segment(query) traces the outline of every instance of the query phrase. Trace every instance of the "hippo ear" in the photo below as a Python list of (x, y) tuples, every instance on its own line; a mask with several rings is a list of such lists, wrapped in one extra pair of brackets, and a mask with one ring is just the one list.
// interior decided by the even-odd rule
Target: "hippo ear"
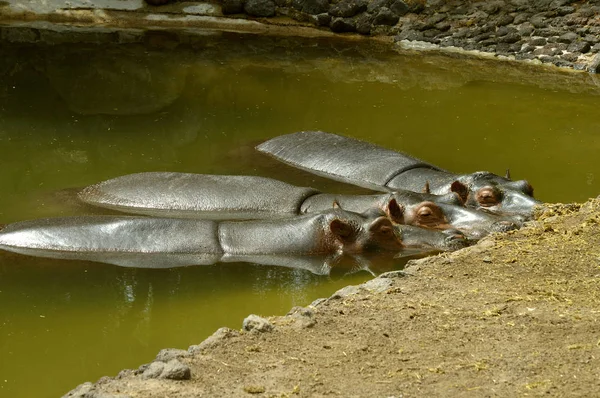
[(454, 192), (459, 196), (463, 203), (466, 203), (468, 197), (469, 191), (468, 187), (464, 184), (457, 180), (452, 183), (450, 188), (452, 192)]
[(336, 200), (338, 199), (334, 199), (333, 204), (334, 205), (332, 205), (334, 209), (341, 209), (341, 207), (338, 201)]
[(508, 183), (505, 184), (505, 187), (508, 187), (513, 189), (518, 190), (528, 195), (533, 197), (533, 193), (534, 191), (532, 186), (525, 180), (520, 180), (516, 181), (512, 181)]
[(355, 230), (350, 223), (339, 219), (334, 219), (329, 223), (330, 230), (335, 237), (344, 242), (352, 241), (355, 234)]
[(391, 198), (387, 204), (386, 213), (390, 220), (396, 223), (400, 224), (404, 224), (404, 207), (397, 202), (395, 198)]
[(511, 179), (510, 170), (508, 167), (506, 170), (505, 178), (509, 180)]

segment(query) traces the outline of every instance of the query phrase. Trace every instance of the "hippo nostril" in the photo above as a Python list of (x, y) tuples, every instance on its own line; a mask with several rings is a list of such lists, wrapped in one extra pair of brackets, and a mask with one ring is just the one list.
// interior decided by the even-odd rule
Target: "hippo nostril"
[(519, 229), (519, 225), (517, 223), (510, 221), (499, 221), (492, 224), (492, 231), (497, 232), (505, 232), (513, 230)]

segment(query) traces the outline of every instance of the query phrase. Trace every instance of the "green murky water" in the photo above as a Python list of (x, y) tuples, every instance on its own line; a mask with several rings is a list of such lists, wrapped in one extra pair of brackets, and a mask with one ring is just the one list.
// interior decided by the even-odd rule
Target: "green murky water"
[[(269, 39), (240, 38), (198, 39), (192, 47), (175, 49), (40, 47), (5, 47), (0, 65), (0, 222), (88, 212), (73, 202), (70, 190), (120, 175), (144, 171), (173, 171), (224, 174), (228, 173), (265, 175), (330, 191), (360, 191), (279, 165), (253, 151), (254, 144), (277, 135), (312, 128), (357, 137), (409, 153), (456, 172), (484, 170), (500, 173), (510, 167), (514, 178), (526, 178), (535, 186), (537, 197), (545, 201), (581, 201), (599, 194), (600, 90), (591, 76), (580, 74), (554, 74), (534, 69), (430, 56), (395, 55), (366, 50), (363, 45)], [(150, 361), (160, 348), (196, 345), (220, 326), (238, 328), (247, 313), (282, 314), (295, 305), (305, 305), (348, 284), (360, 283), (370, 277), (365, 273), (332, 278), (282, 268), (235, 264), (167, 270), (136, 270), (98, 264), (37, 259), (1, 253), (0, 266), (0, 397), (58, 396), (81, 383)]]

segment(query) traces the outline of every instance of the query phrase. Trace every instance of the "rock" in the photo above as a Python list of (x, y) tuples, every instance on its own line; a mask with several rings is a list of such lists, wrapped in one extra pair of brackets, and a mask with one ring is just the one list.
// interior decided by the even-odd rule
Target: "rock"
[(578, 53), (567, 53), (561, 55), (560, 58), (570, 62), (575, 62), (577, 61), (580, 54)]
[(547, 39), (543, 37), (535, 37), (530, 40), (529, 39), (529, 44), (533, 46), (543, 46), (547, 44)]
[(380, 9), (388, 6), (389, 0), (374, 0), (368, 3), (366, 11), (372, 14), (376, 13), (379, 9)]
[(328, 12), (329, 8), (329, 0), (295, 0), (291, 3), (293, 7), (298, 10), (311, 15), (316, 15)]
[(499, 42), (504, 43), (515, 43), (521, 40), (521, 36), (516, 33), (513, 33), (509, 34), (500, 38), (499, 37)]
[(534, 15), (534, 16), (530, 18), (529, 22), (536, 28), (544, 28), (548, 26), (548, 24), (544, 16), (540, 15)]
[(599, 43), (595, 44), (595, 45), (591, 47), (591, 52), (596, 53), (600, 52), (600, 43)]
[(522, 23), (518, 30), (518, 33), (523, 37), (531, 36), (533, 33), (535, 29), (530, 23), (524, 23), (523, 25)]
[(144, 371), (141, 375), (142, 379), (154, 379), (159, 378), (165, 366), (165, 363), (161, 362), (153, 362), (149, 364), (149, 365)]
[(396, 24), (399, 20), (399, 16), (394, 13), (389, 9), (383, 6), (379, 11), (373, 20), (373, 24), (378, 25), (387, 25), (391, 26)]
[(404, 1), (400, 0), (392, 0), (392, 1), (389, 6), (390, 10), (400, 17), (405, 15), (410, 12), (410, 8)]
[(222, 0), (221, 6), (222, 8), (222, 13), (226, 15), (231, 14), (235, 14), (242, 13), (244, 10), (243, 0)]
[(363, 13), (357, 17), (355, 21), (356, 31), (361, 34), (365, 35), (369, 35), (371, 32), (372, 27), (374, 19), (372, 15), (367, 13)]
[(63, 396), (62, 398), (83, 398), (94, 392), (93, 391), (94, 387), (92, 383), (90, 382), (86, 382), (82, 384), (81, 384)]
[(329, 26), (332, 18), (328, 13), (322, 13), (315, 16), (316, 21), (318, 26)]
[(170, 348), (165, 348), (167, 349), (162, 349), (157, 355), (154, 361), (168, 362), (173, 359), (185, 357), (190, 356), (190, 354), (187, 350)]
[(165, 364), (159, 378), (165, 379), (174, 380), (189, 380), (191, 377), (191, 371), (189, 367), (176, 359), (172, 359), (172, 360)]
[(519, 25), (528, 21), (530, 20), (531, 14), (525, 13), (520, 13), (515, 16), (513, 21), (512, 23), (516, 25)]
[(600, 54), (597, 54), (592, 61), (588, 68), (588, 72), (593, 73), (600, 73)]
[(270, 323), (267, 319), (261, 317), (253, 314), (251, 314), (243, 320), (243, 324), (242, 327), (244, 331), (269, 332), (274, 329), (274, 325)]
[(571, 52), (588, 53), (591, 48), (590, 44), (584, 41), (574, 41), (576, 42), (572, 42), (567, 48), (567, 51)]
[(213, 347), (223, 340), (239, 336), (239, 332), (235, 330), (225, 327), (221, 327), (210, 336), (198, 345), (193, 345), (188, 348), (188, 352), (191, 354), (195, 354), (202, 351)]
[(362, 12), (366, 11), (367, 5), (365, 1), (361, 0), (342, 0), (342, 1), (332, 6), (329, 10), (329, 14), (335, 17), (340, 17), (345, 18), (352, 17)]
[(275, 10), (276, 6), (274, 1), (270, 0), (246, 0), (244, 4), (244, 10), (248, 15), (258, 17), (270, 17), (275, 15)]
[(496, 26), (505, 26), (510, 24), (513, 23), (514, 19), (514, 17), (509, 14), (502, 14), (496, 21)]
[(579, 35), (575, 33), (571, 32), (567, 32), (567, 33), (560, 35), (558, 39), (558, 42), (568, 44), (578, 39), (579, 37)]

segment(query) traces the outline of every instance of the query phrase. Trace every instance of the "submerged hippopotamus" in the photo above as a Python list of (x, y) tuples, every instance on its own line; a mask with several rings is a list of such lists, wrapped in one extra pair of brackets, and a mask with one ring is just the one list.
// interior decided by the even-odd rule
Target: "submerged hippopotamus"
[(434, 194), (444, 195), (455, 191), (466, 206), (496, 213), (521, 216), (525, 218), (531, 217), (534, 205), (541, 203), (533, 198), (533, 189), (527, 181), (511, 181), (509, 176), (503, 177), (487, 172), (459, 175), (446, 171), (408, 155), (390, 150), (362, 141), (319, 131), (306, 131), (276, 137), (257, 146), (258, 150), (293, 166), (333, 179), (377, 190), (392, 190), (403, 189), (418, 192), (425, 190)]
[(149, 172), (122, 176), (95, 184), (83, 189), (77, 196), (85, 203), (123, 212), (157, 216), (214, 219), (251, 219), (274, 218), (319, 212), (329, 209), (335, 201), (344, 209), (359, 213), (374, 210), (386, 215), (393, 223), (442, 230), (458, 230), (471, 239), (478, 239), (492, 231), (502, 231), (519, 228), (518, 224), (491, 214), (479, 212), (459, 206), (461, 202), (456, 194), (438, 195), (405, 191), (368, 195), (345, 195), (325, 194), (311, 188), (295, 186), (268, 178), (252, 176), (232, 176), (158, 172)]
[(381, 252), (397, 253), (414, 244), (422, 247), (427, 240), (433, 245), (440, 246), (439, 240), (450, 242), (456, 238), (437, 231), (429, 231), (409, 226), (398, 231), (387, 217), (362, 215), (337, 208), (333, 208), (323, 212), (288, 218), (265, 220), (225, 221), (129, 216), (85, 216), (41, 219), (10, 224), (0, 231), (0, 248), (12, 252), (41, 257), (95, 261), (131, 267), (158, 268), (191, 265), (213, 264), (217, 262), (249, 262), (309, 269), (314, 272), (322, 273), (325, 259), (325, 266), (330, 265), (343, 256), (361, 256), (366, 253)]

